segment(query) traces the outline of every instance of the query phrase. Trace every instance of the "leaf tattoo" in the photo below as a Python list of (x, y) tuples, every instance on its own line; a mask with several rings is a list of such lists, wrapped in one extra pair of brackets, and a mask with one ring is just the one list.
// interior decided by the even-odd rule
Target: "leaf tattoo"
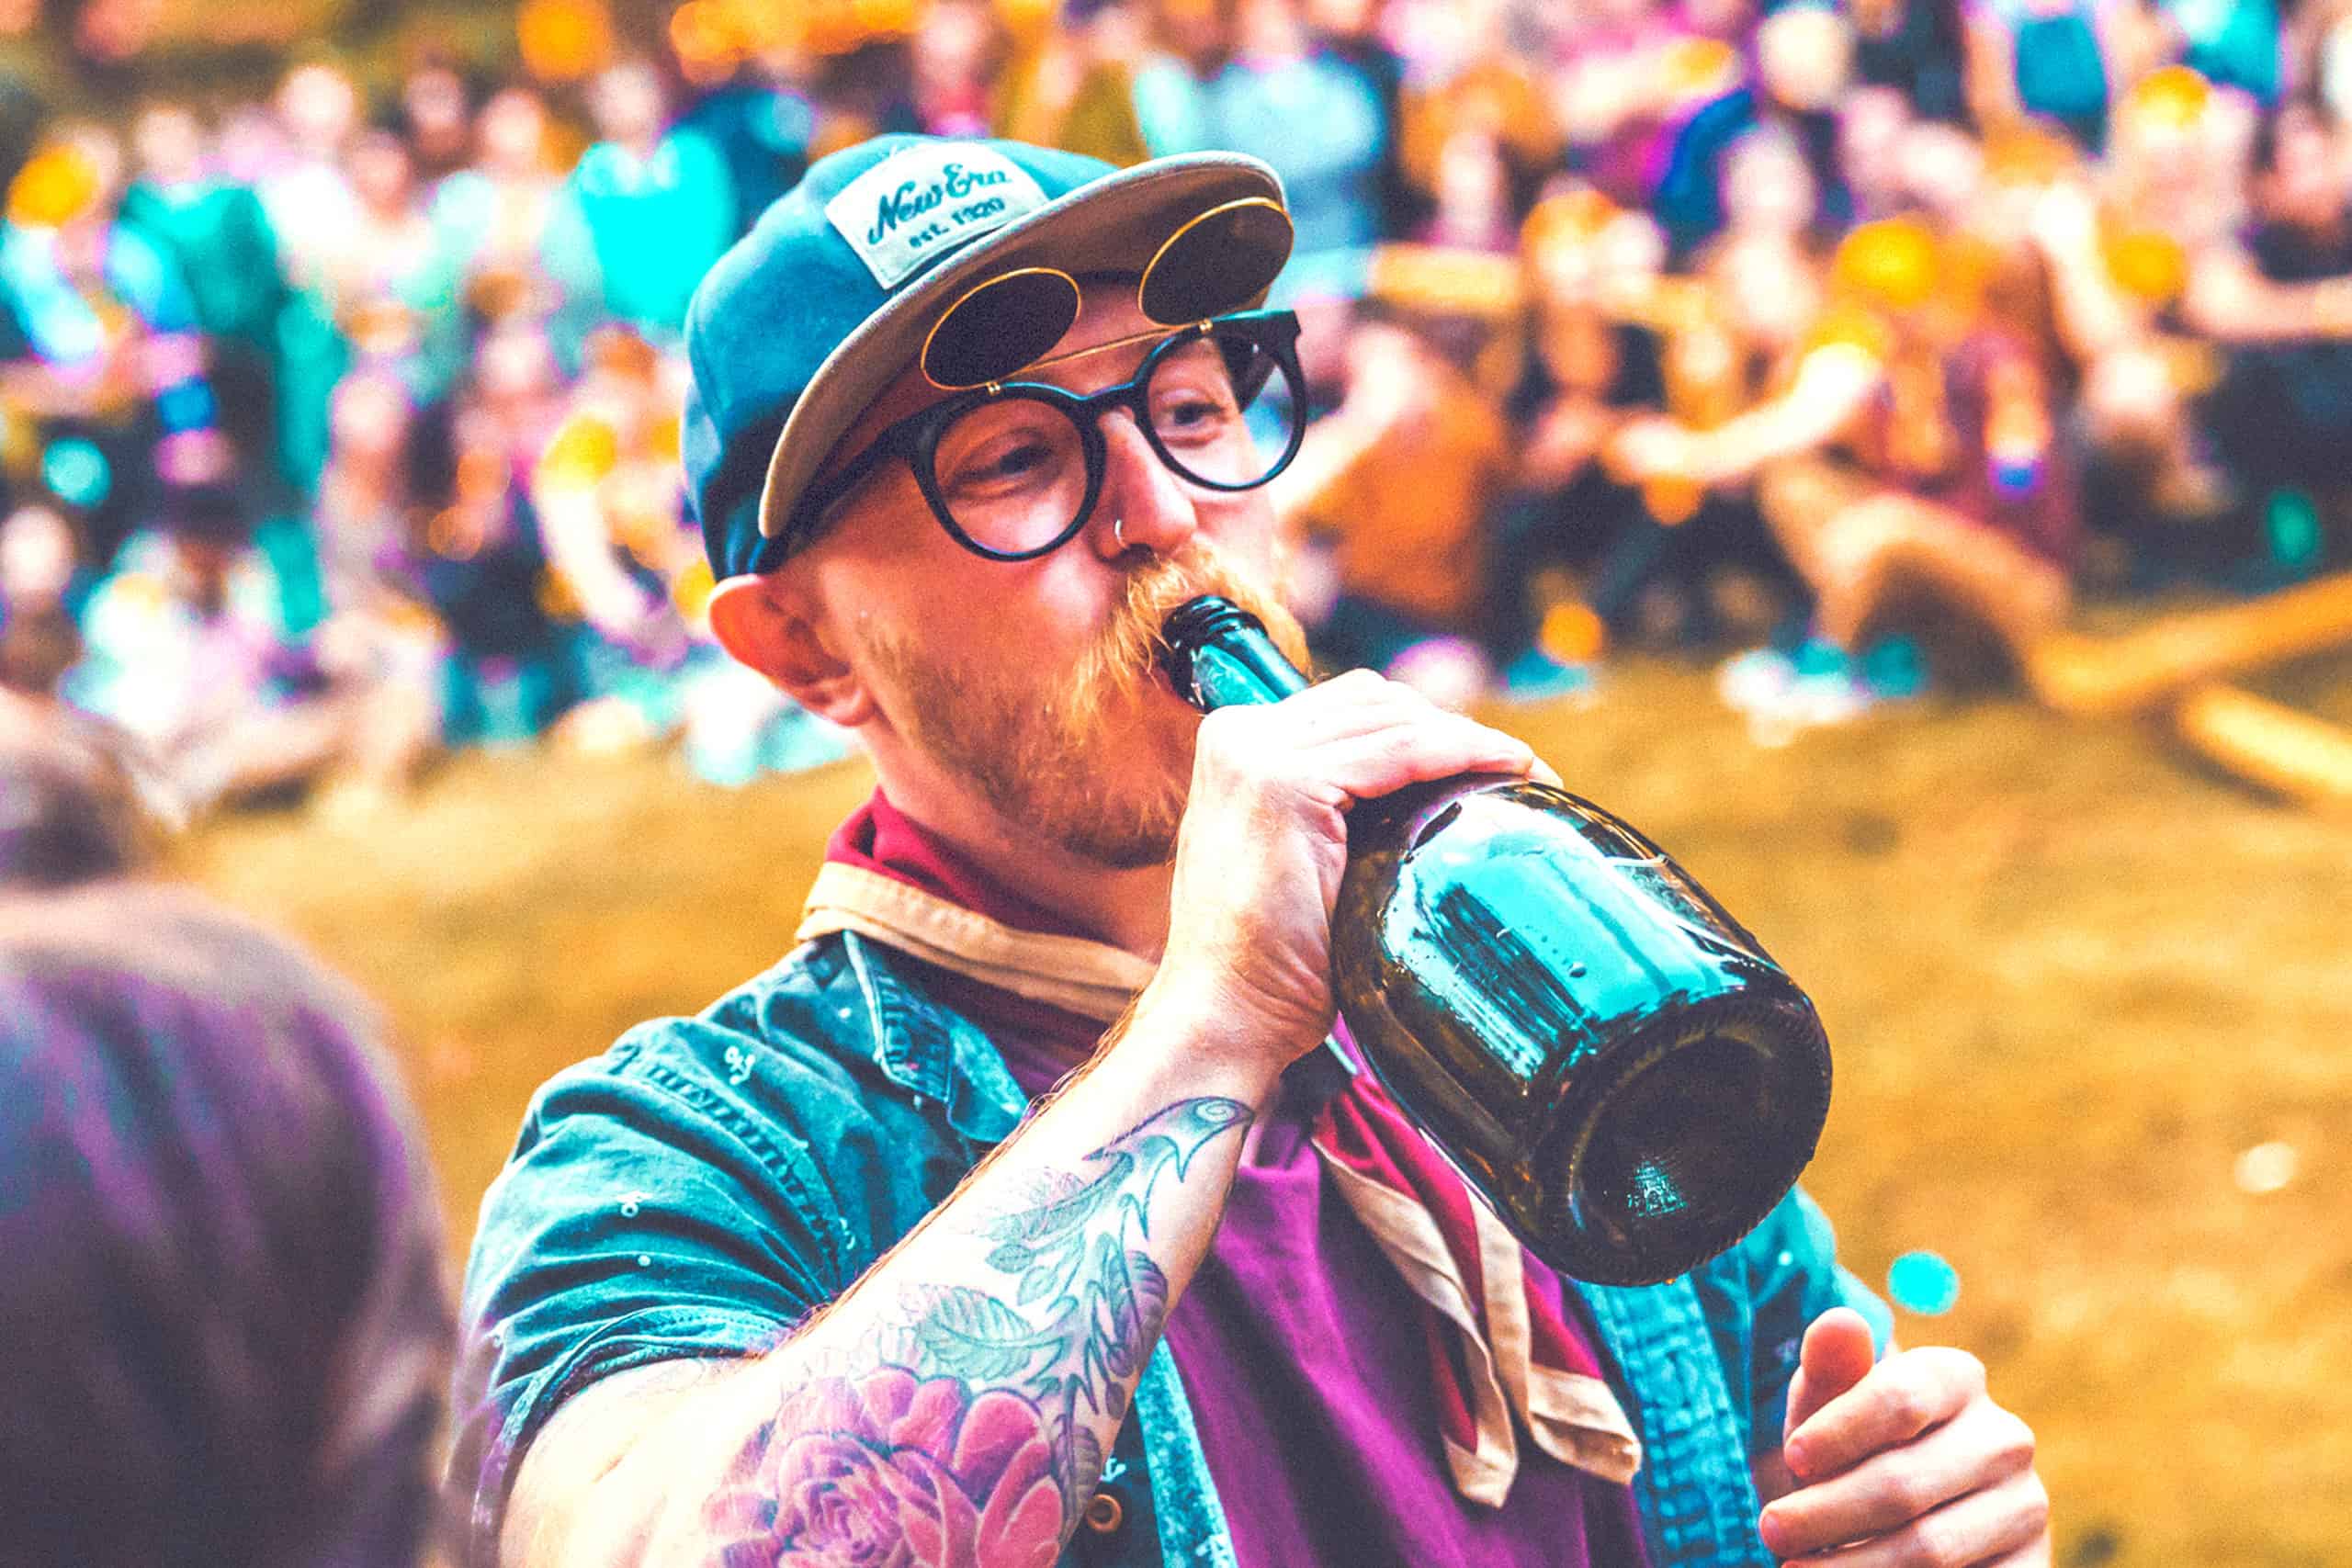
[(915, 1314), (910, 1329), (922, 1367), (974, 1382), (1002, 1382), (1020, 1378), (1036, 1359), (1038, 1350), (1058, 1348), (1057, 1337), (1033, 1332), (1029, 1325), (1001, 1300), (967, 1288), (914, 1286), (902, 1294), (901, 1303)]

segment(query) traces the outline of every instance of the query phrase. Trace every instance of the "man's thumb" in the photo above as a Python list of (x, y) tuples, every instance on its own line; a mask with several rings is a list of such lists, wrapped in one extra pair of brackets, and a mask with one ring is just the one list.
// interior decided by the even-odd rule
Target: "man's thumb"
[(1804, 1337), (1799, 1368), (1790, 1386), (1783, 1442), (1817, 1411), (1860, 1382), (1874, 1366), (1875, 1348), (1869, 1324), (1858, 1311), (1840, 1306), (1824, 1313), (1810, 1325)]

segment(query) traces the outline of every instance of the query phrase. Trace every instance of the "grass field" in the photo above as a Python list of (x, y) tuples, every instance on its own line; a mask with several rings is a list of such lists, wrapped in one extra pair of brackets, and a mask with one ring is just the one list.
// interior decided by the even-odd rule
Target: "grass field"
[[(1615, 670), (1597, 704), (1504, 715), (1570, 782), (1656, 836), (1770, 945), (1817, 1000), (1838, 1052), (1837, 1102), (1809, 1184), (1838, 1220), (1848, 1262), (1875, 1283), (1901, 1252), (1931, 1248), (1958, 1268), (1962, 1293), (1948, 1316), (1902, 1320), (1906, 1342), (1957, 1342), (1985, 1357), (2001, 1394), (2037, 1426), (2058, 1511), (2059, 1561), (2075, 1568), (2292, 1568), (2352, 1562), (2352, 825), (2271, 804), (2194, 765), (2130, 722), (2083, 727), (2008, 700), (1916, 708), (1758, 750), (1694, 669), (1641, 662)], [(283, 813), (227, 821), (189, 846), (194, 874), (233, 902), (292, 929), (387, 1002), (445, 1186), (456, 1258), (534, 1085), (644, 1016), (695, 1008), (782, 953), (827, 832), (867, 787), (856, 762), (730, 795), (684, 782), (662, 760), (462, 759), (428, 784), (413, 810), (360, 829)], [(2352, 667), (2299, 671), (2273, 687), (2352, 720)], [(2241, 1152), (2274, 1141), (2292, 1145), (2296, 1168), (2278, 1190), (2247, 1192), (2233, 1176)]]

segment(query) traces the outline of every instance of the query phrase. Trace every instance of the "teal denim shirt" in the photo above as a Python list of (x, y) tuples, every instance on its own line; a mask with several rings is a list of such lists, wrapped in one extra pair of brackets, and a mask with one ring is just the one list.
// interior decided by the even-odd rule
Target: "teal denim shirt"
[[(696, 1018), (657, 1021), (630, 1031), (605, 1055), (560, 1073), (536, 1095), (509, 1164), (485, 1198), (464, 1292), (467, 1339), (453, 1404), (459, 1422), (451, 1483), (470, 1503), (467, 1560), (490, 1563), (515, 1464), (540, 1426), (565, 1399), (605, 1375), (673, 1358), (756, 1355), (779, 1344), (796, 1323), (846, 1289), (1020, 1122), (1026, 1100), (984, 1033), (926, 993), (926, 967), (880, 944), (844, 932), (806, 944)], [(1863, 1306), (1885, 1335), (1885, 1309), (1833, 1263), (1830, 1231), (1811, 1201), (1793, 1193), (1753, 1235), (1690, 1276), (1641, 1290), (1577, 1286), (1612, 1380), (1645, 1449), (1635, 1487), (1654, 1568), (1725, 1568), (1774, 1562), (1758, 1537), (1749, 1452), (1778, 1445), (1784, 1393), (1805, 1323), (1841, 1301)], [(1163, 1346), (1150, 1359), (1104, 1474), (1124, 1521), (1105, 1536), (1081, 1527), (1063, 1564), (1238, 1564), (1182, 1382)]]

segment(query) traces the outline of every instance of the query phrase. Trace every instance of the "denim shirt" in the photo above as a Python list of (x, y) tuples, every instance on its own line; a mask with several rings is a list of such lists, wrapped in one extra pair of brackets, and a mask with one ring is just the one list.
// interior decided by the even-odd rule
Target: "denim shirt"
[[(1024, 1113), (1026, 1100), (981, 1030), (927, 994), (925, 966), (870, 940), (845, 931), (809, 942), (697, 1017), (641, 1024), (601, 1057), (563, 1071), (536, 1095), (509, 1163), (484, 1200), (463, 1298), (467, 1338), (453, 1407), (460, 1420), (450, 1482), (470, 1502), (467, 1560), (490, 1563), (514, 1472), (527, 1444), (560, 1403), (601, 1377), (669, 1359), (750, 1357), (775, 1348), (797, 1322), (842, 1292), (939, 1202)], [(1840, 1302), (1861, 1306), (1885, 1337), (1885, 1309), (1834, 1264), (1829, 1229), (1812, 1201), (1794, 1192), (1744, 1242), (1685, 1278), (1637, 1290), (1577, 1284), (1611, 1378), (1645, 1450), (1634, 1486), (1654, 1568), (1725, 1568), (1774, 1562), (1758, 1536), (1749, 1453), (1778, 1446), (1785, 1391), (1804, 1325)], [(1182, 1384), (1163, 1344), (1149, 1359), (1103, 1475), (1119, 1523), (1105, 1532), (1082, 1524), (1060, 1560), (1063, 1565), (1235, 1564), (1234, 1551)]]

